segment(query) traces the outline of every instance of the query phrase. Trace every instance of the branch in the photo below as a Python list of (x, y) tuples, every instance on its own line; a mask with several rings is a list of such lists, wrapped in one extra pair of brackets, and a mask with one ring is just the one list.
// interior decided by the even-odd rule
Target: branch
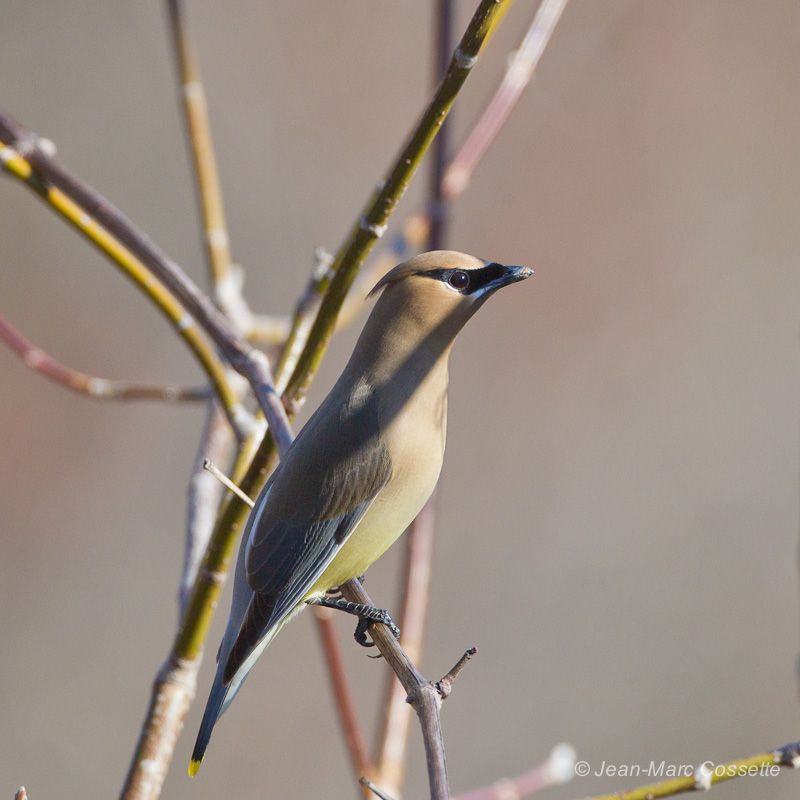
[(548, 788), (569, 782), (575, 775), (575, 750), (571, 745), (562, 743), (553, 748), (546, 762), (513, 779), (502, 779), (489, 786), (457, 795), (453, 800), (507, 800), (511, 798), (519, 800)]
[(518, 50), (512, 54), (502, 81), (484, 111), (448, 167), (443, 177), (442, 188), (444, 196), (449, 199), (454, 199), (464, 191), (475, 168), (504, 125), (531, 79), (546, 46), (567, 4), (567, 0), (542, 0), (531, 24)]
[(167, 7), (175, 56), (187, 138), (190, 148), (207, 260), (216, 302), (239, 332), (249, 332), (252, 325), (252, 315), (242, 295), (242, 271), (231, 263), (230, 243), (208, 114), (206, 98), (200, 70), (186, 17), (185, 0), (167, 0)]
[[(6, 117), (0, 110), (0, 163), (7, 172), (24, 183), (53, 208), (56, 212), (90, 241), (129, 277), (134, 283), (158, 308), (188, 345), (207, 374), (218, 395), (232, 426), (240, 433), (248, 415), (229, 383), (224, 366), (203, 336), (194, 321), (170, 292), (151, 273), (140, 261), (88, 213), (59, 189), (42, 183), (34, 172), (28, 160), (6, 143), (10, 137)], [(46, 146), (39, 144), (37, 152)], [(21, 144), (13, 136), (14, 144)]]
[(367, 745), (360, 727), (348, 681), (332, 618), (333, 613), (331, 609), (315, 606), (313, 610), (322, 644), (337, 710), (354, 773), (358, 776), (370, 774), (373, 770), (369, 756)]
[(176, 263), (103, 196), (65, 169), (52, 155), (52, 146), (47, 146), (33, 133), (26, 131), (7, 114), (0, 110), (0, 140), (24, 150), (20, 155), (6, 148), (0, 150), (0, 155), (7, 169), (21, 161), (27, 166), (26, 182), (40, 188), (40, 193), (48, 198), (56, 192), (74, 206), (78, 220), (91, 217), (136, 258), (143, 267), (151, 284), (153, 275), (169, 290), (189, 314), (181, 313), (182, 323), (191, 328), (198, 324), (217, 346), (234, 369), (247, 379), (276, 439), (279, 449), (284, 451), (292, 439), (288, 418), (274, 387), (267, 358), (235, 332), (226, 318)]
[(228, 464), (233, 444), (228, 427), (217, 403), (209, 402), (206, 414), (206, 419), (193, 465), (187, 493), (187, 522), (184, 559), (179, 591), (179, 612), (184, 612), (201, 563), (215, 524), (223, 494), (223, 487), (205, 468), (205, 462), (209, 459), (220, 464)]
[(0, 314), (0, 340), (4, 341), (20, 358), (26, 366), (58, 384), (79, 394), (99, 400), (160, 400), (168, 403), (195, 402), (209, 398), (209, 389), (205, 386), (194, 387), (145, 385), (94, 377), (66, 366), (36, 346), (26, 338), (4, 317)]
[(675, 778), (659, 783), (609, 795), (596, 796), (591, 800), (651, 800), (693, 791), (710, 789), (712, 785), (743, 777), (768, 776), (775, 775), (782, 768), (800, 769), (800, 741), (787, 744), (772, 752), (762, 753), (746, 758), (718, 765), (707, 760), (697, 768), (694, 775)]
[[(446, 800), (449, 796), (440, 712), (442, 703), (450, 693), (453, 682), (475, 649), (468, 651), (451, 671), (441, 681), (434, 683), (422, 676), (387, 627), (383, 625), (373, 625), (370, 631), (373, 640), (406, 691), (407, 701), (415, 710), (420, 721), (425, 749), (431, 800)], [(374, 606), (372, 601), (359, 581), (352, 580), (341, 586), (342, 595), (349, 601)]]

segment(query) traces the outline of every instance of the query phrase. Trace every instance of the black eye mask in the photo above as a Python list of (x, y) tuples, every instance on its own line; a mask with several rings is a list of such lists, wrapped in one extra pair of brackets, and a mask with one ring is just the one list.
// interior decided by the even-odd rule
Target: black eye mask
[(454, 273), (462, 272), (469, 276), (469, 282), (464, 289), (456, 289), (463, 294), (468, 295), (480, 291), (493, 282), (507, 275), (509, 268), (497, 263), (491, 263), (482, 268), (469, 270), (461, 270), (457, 268), (447, 269), (435, 269), (419, 273), (421, 276), (439, 280), (452, 286), (450, 279)]

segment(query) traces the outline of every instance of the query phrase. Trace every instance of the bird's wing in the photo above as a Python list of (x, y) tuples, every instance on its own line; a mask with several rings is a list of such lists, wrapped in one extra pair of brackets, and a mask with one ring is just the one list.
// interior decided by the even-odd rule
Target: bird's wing
[(270, 483), (269, 500), (253, 513), (246, 553), (246, 579), (254, 593), (225, 665), (223, 680), (229, 682), (266, 634), (293, 610), (328, 566), (390, 478), (392, 463), (378, 435), (377, 415), (367, 404), (356, 412), (333, 416), (333, 424), (319, 425), (313, 418), (298, 437)]

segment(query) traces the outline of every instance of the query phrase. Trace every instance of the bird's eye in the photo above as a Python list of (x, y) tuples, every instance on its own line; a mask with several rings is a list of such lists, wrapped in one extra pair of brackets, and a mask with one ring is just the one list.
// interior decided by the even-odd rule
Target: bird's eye
[(448, 281), (449, 285), (457, 290), (462, 291), (467, 288), (470, 282), (470, 278), (467, 272), (460, 270), (456, 270), (449, 276)]

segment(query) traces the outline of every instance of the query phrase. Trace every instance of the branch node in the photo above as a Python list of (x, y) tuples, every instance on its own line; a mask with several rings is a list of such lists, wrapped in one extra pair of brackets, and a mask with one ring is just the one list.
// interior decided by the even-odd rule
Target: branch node
[(379, 788), (366, 777), (362, 776), (359, 780), (359, 784), (368, 789), (381, 800), (394, 800), (391, 796)]
[(360, 229), (368, 233), (378, 240), (385, 234), (388, 225), (384, 224), (371, 223), (365, 215), (361, 220), (359, 224)]
[(453, 59), (457, 66), (462, 69), (470, 69), (474, 66), (478, 59), (477, 55), (471, 55), (464, 52), (460, 47), (455, 50)]
[(713, 771), (708, 761), (706, 761), (699, 765), (694, 771), (694, 789), (698, 791), (707, 791), (711, 789), (712, 783)]
[(434, 687), (440, 696), (442, 700), (446, 699), (451, 692), (454, 684), (457, 679), (469, 660), (477, 653), (477, 647), (472, 647), (466, 650), (466, 651), (447, 674), (434, 684)]

